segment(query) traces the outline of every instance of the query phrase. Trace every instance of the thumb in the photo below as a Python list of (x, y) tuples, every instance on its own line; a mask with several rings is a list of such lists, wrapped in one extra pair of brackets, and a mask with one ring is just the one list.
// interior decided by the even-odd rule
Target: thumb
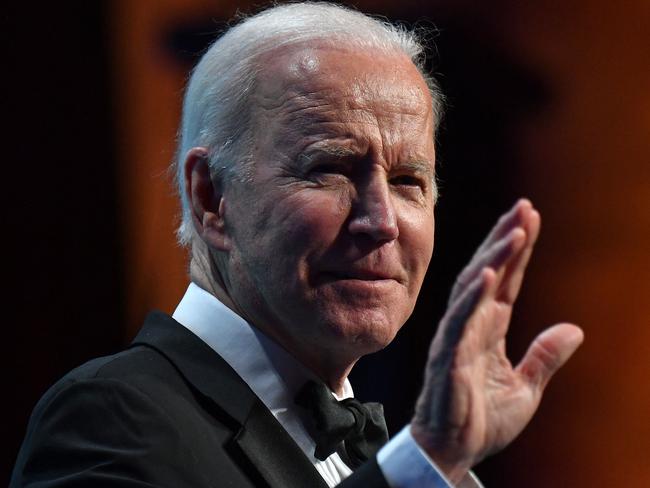
[(573, 324), (563, 323), (551, 327), (545, 330), (536, 337), (518, 366), (517, 370), (531, 386), (543, 389), (556, 371), (562, 367), (584, 340), (583, 330)]

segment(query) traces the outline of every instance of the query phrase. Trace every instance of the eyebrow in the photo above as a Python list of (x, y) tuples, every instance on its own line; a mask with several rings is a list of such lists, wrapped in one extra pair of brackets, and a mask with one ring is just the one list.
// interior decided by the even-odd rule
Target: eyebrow
[[(351, 148), (342, 146), (337, 144), (325, 143), (318, 143), (304, 153), (300, 154), (300, 159), (310, 162), (316, 155), (323, 154), (339, 158), (353, 157), (358, 155), (358, 152)], [(428, 160), (424, 158), (416, 158), (397, 164), (393, 169), (400, 170), (405, 170), (413, 173), (424, 174), (430, 179), (435, 182), (435, 166)]]
[(395, 166), (394, 170), (405, 170), (412, 173), (423, 174), (433, 180), (435, 179), (435, 166), (429, 161), (425, 159), (414, 159), (399, 164)]
[(335, 144), (326, 144), (322, 143), (317, 145), (313, 145), (306, 153), (311, 153), (309, 154), (302, 153), (301, 156), (308, 160), (311, 159), (311, 154), (323, 154), (332, 156), (337, 157), (350, 157), (355, 156), (359, 153), (353, 149)]

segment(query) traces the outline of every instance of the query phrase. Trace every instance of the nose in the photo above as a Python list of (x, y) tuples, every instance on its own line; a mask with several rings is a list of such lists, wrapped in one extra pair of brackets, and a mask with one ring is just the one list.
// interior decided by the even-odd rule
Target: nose
[(353, 204), (352, 213), (348, 228), (350, 233), (354, 235), (365, 235), (375, 242), (383, 242), (395, 240), (399, 235), (397, 218), (388, 182), (383, 175), (374, 175), (369, 180), (357, 188), (357, 196)]

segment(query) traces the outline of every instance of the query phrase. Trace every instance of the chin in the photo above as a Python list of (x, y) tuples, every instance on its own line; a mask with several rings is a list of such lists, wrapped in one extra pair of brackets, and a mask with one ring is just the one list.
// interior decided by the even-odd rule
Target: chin
[(367, 310), (362, 312), (357, 310), (342, 317), (332, 318), (324, 324), (333, 347), (353, 352), (359, 356), (379, 351), (390, 344), (405, 321), (398, 318), (389, 316), (382, 311)]

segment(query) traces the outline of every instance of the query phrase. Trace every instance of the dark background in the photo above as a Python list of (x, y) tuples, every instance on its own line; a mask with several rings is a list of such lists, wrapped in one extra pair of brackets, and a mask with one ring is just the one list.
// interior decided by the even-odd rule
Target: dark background
[[(356, 3), (362, 11), (438, 29), (430, 62), (448, 98), (447, 114), (440, 130), (438, 151), (441, 198), (436, 213), (436, 250), (417, 311), (391, 347), (360, 362), (351, 377), (358, 397), (384, 401), (393, 432), (410, 419), (429, 342), (455, 276), (499, 214), (521, 196), (530, 196), (543, 215), (543, 232), (512, 325), (509, 348), (515, 362), (539, 329), (562, 320), (575, 321), (585, 328), (587, 343), (552, 384), (536, 417), (520, 438), (504, 451), (476, 468), (486, 487), (611, 486), (646, 486), (649, 477), (650, 425), (648, 297), (650, 293), (650, 6), (644, 1), (607, 2), (603, 0), (540, 1), (528, 6), (514, 1), (479, 2), (435, 0), (424, 6), (415, 1)], [(172, 311), (186, 284), (184, 253), (174, 244), (173, 229), (177, 210), (165, 168), (172, 158), (183, 84), (196, 57), (239, 8), (250, 12), (249, 3), (176, 0), (13, 3), (1, 13), (3, 38), (3, 220), (6, 264), (3, 283), (5, 327), (2, 475), (8, 478), (32, 408), (47, 387), (74, 366), (127, 345), (149, 308)]]

